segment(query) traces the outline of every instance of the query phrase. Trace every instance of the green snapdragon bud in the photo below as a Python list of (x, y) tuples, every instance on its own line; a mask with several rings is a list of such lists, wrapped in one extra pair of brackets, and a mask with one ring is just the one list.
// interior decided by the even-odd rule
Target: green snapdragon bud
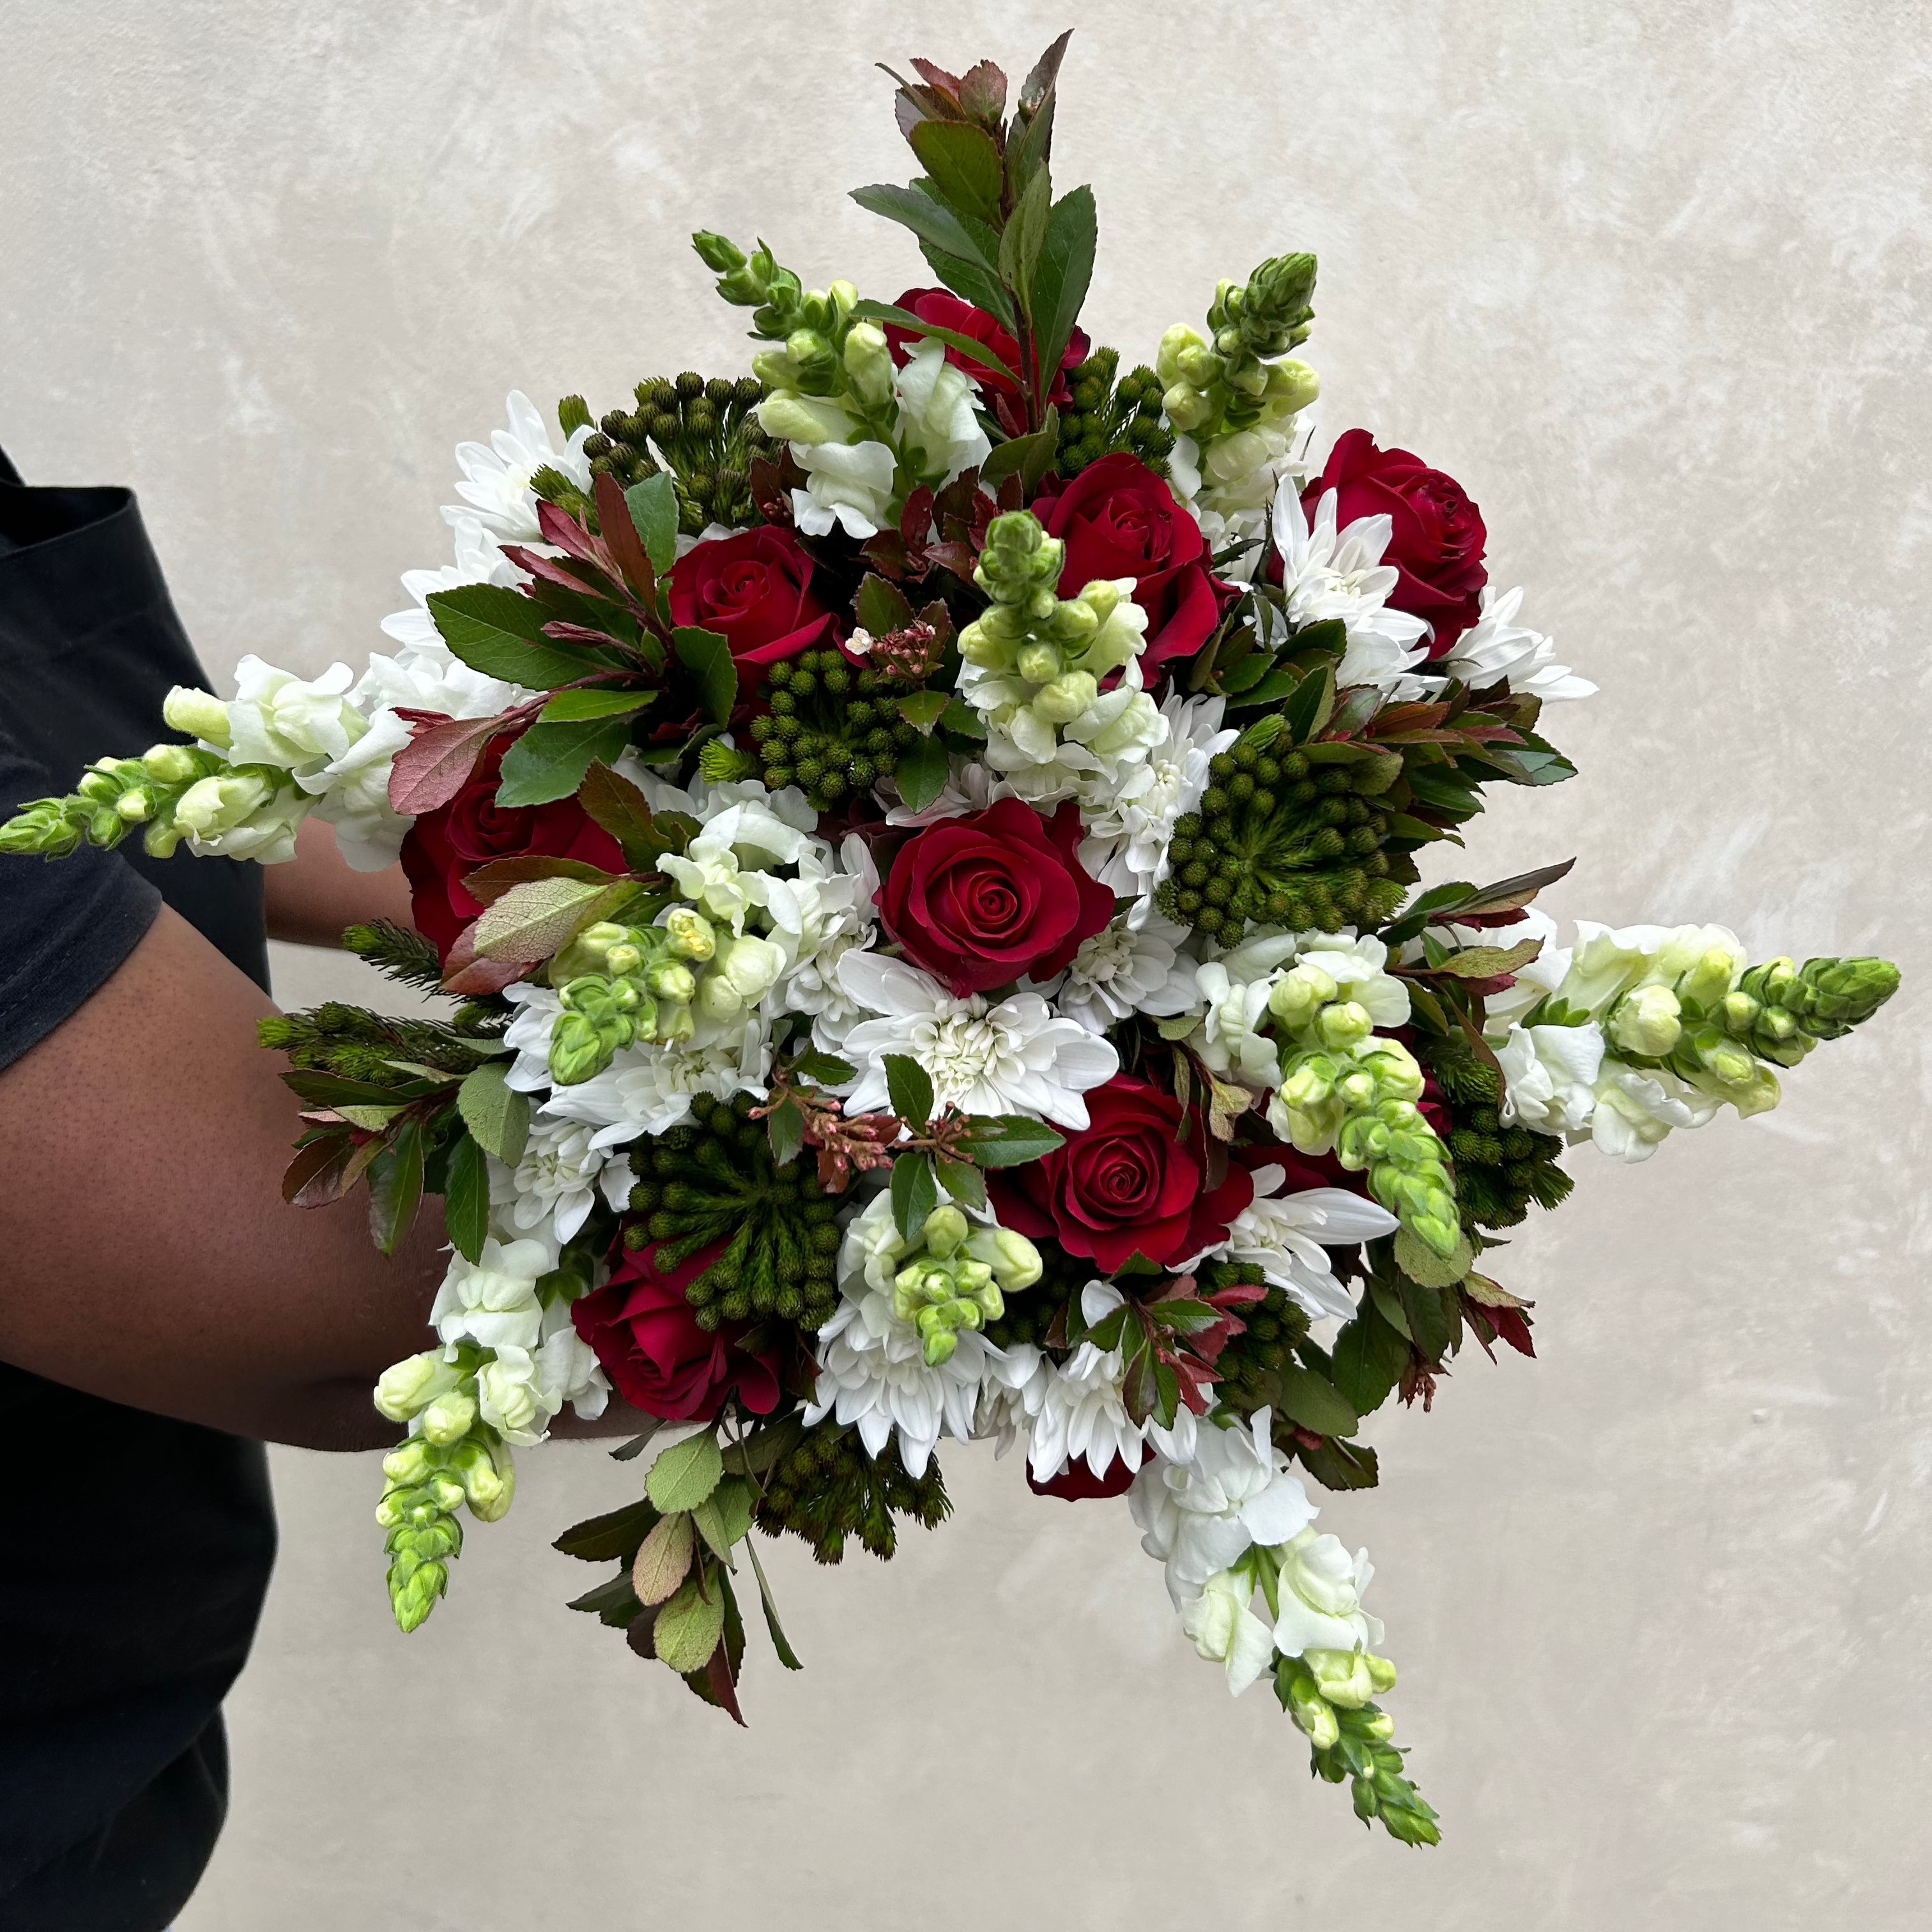
[(438, 1448), (448, 1448), (464, 1439), (477, 1418), (476, 1399), (472, 1388), (460, 1386), (439, 1395), (420, 1412), (420, 1421), (424, 1438)]
[(83, 830), (74, 823), (64, 800), (50, 798), (33, 802), (0, 827), (0, 853), (58, 858), (71, 854), (82, 842)]
[(746, 264), (746, 254), (725, 236), (712, 231), (697, 231), (692, 236), (693, 247), (706, 266), (716, 274), (728, 274)]
[(481, 1521), (494, 1522), (508, 1514), (514, 1497), (515, 1483), (514, 1466), (509, 1447), (492, 1433), (488, 1442), (472, 1436), (459, 1447), (452, 1464), (472, 1513)]
[(393, 1612), (399, 1629), (406, 1635), (426, 1621), (438, 1600), (447, 1592), (448, 1569), (441, 1561), (418, 1564), (410, 1560), (406, 1569), (400, 1556), (391, 1570), (391, 1594)]
[(1301, 1660), (1283, 1659), (1279, 1666), (1286, 1707), (1291, 1720), (1307, 1736), (1317, 1751), (1326, 1750), (1338, 1742), (1341, 1731), (1334, 1707), (1322, 1696), (1312, 1674)]
[(1620, 1000), (1606, 1022), (1605, 1031), (1612, 1045), (1626, 1052), (1649, 1058), (1662, 1058), (1674, 1050), (1683, 1032), (1678, 995), (1668, 987), (1653, 984), (1638, 988)]
[(384, 1456), (382, 1466), (385, 1474), (392, 1485), (406, 1488), (419, 1485), (444, 1463), (444, 1453), (422, 1436), (414, 1437)]
[(148, 776), (166, 785), (183, 785), (203, 775), (201, 766), (207, 754), (198, 754), (192, 747), (178, 744), (164, 744), (154, 746), (142, 755), (140, 763)]
[(383, 1372), (374, 1392), (374, 1406), (388, 1420), (406, 1423), (445, 1392), (454, 1388), (463, 1378), (460, 1367), (444, 1360), (440, 1351), (425, 1351), (392, 1366)]
[(1898, 968), (1892, 962), (1871, 957), (1810, 959), (1805, 963), (1784, 1004), (1794, 1012), (1807, 1030), (1821, 1038), (1830, 1038), (1868, 1019), (1895, 992), (1901, 980)]

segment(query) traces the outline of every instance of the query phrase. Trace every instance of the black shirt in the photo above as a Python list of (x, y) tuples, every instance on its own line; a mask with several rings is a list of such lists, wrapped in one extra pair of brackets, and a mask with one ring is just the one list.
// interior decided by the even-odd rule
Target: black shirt
[[(11, 1448), (12, 1472), (0, 1486), (0, 1932), (161, 1932), (198, 1881), (226, 1813), (227, 1761), (219, 1705), (248, 1653), (274, 1554), (274, 1525), (261, 1445), (100, 1400), (0, 1363), (0, 1430)], [(0, 454), (0, 819), (28, 798), (70, 790), (92, 757), (135, 755), (165, 737), (160, 704), (170, 685), (206, 683), (176, 614), (129, 491), (26, 488)], [(253, 863), (212, 859), (148, 860), (136, 835), (114, 854), (87, 850), (56, 862), (0, 854), (0, 1066), (23, 1054), (82, 1004), (138, 944), (164, 899), (260, 984), (267, 986), (262, 878)], [(0, 1293), (86, 1292), (87, 1285), (8, 1279), (0, 1264)], [(76, 1202), (113, 1180), (105, 1172), (80, 1178)]]

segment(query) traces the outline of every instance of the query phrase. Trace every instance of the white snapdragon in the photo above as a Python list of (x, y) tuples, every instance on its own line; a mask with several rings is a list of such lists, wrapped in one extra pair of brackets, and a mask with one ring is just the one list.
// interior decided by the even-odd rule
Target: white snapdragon
[(945, 344), (928, 338), (916, 344), (897, 375), (893, 389), (898, 406), (897, 436), (909, 468), (926, 481), (942, 486), (984, 460), (992, 446), (976, 416), (977, 386), (965, 371), (946, 361)]
[(1207, 1578), (1200, 1594), (1183, 1606), (1183, 1629), (1204, 1660), (1223, 1664), (1231, 1694), (1240, 1695), (1269, 1670), (1276, 1650), (1274, 1630), (1251, 1609), (1255, 1587), (1252, 1576), (1222, 1570)]
[(831, 1414), (841, 1424), (854, 1426), (868, 1454), (877, 1457), (896, 1431), (902, 1460), (914, 1478), (923, 1476), (938, 1439), (946, 1433), (964, 1440), (973, 1433), (981, 1388), (993, 1351), (980, 1332), (962, 1329), (952, 1355), (938, 1366), (928, 1366), (919, 1329), (895, 1313), (892, 1288), (896, 1264), (911, 1249), (898, 1237), (889, 1194), (880, 1193), (848, 1226), (839, 1255), (842, 1301), (816, 1339), (819, 1371), (812, 1403), (803, 1418), (808, 1427)]
[(554, 1265), (550, 1250), (542, 1241), (527, 1238), (506, 1242), (493, 1238), (485, 1241), (478, 1262), (470, 1262), (459, 1253), (454, 1254), (430, 1311), (430, 1321), (446, 1346), (466, 1340), (494, 1350), (511, 1346), (532, 1350), (539, 1342), (544, 1312), (536, 1292), (536, 1281)]
[(787, 946), (788, 964), (773, 1001), (779, 1011), (806, 1014), (826, 1031), (837, 1032), (862, 1017), (862, 1012), (838, 982), (837, 963), (846, 952), (870, 945), (875, 930), (878, 877), (867, 842), (856, 834), (848, 834), (834, 862), (828, 848), (816, 840), (801, 857), (794, 889), (800, 921), (797, 934), (782, 935)]
[(1219, 697), (1188, 698), (1172, 692), (1160, 708), (1168, 729), (1163, 739), (1149, 747), (1144, 760), (1129, 764), (1120, 772), (1118, 785), (1081, 801), (1088, 836), (1081, 849), (1081, 861), (1090, 875), (1119, 893), (1144, 897), (1168, 875), (1167, 852), (1176, 820), (1196, 808), (1208, 782), (1210, 759), (1236, 742), (1239, 732), (1222, 726), (1226, 700)]
[(188, 838), (190, 850), (198, 856), (222, 856), (268, 864), (287, 862), (294, 857), (297, 832), (315, 802), (304, 790), (285, 778), (279, 782), (258, 771), (244, 770), (213, 775), (199, 780), (183, 792), (175, 808), (174, 823)]
[(854, 445), (828, 441), (809, 445), (793, 441), (791, 453), (808, 476), (806, 486), (791, 493), (796, 527), (808, 536), (827, 536), (836, 525), (860, 542), (875, 535), (889, 521), (896, 472), (896, 454), (890, 446), (874, 440)]
[(1272, 534), (1284, 568), (1282, 586), (1290, 629), (1338, 619), (1346, 626), (1347, 646), (1335, 675), (1338, 687), (1373, 686), (1391, 700), (1419, 695), (1425, 687), (1412, 673), (1426, 658), (1427, 626), (1420, 618), (1389, 608), (1386, 601), (1399, 582), (1399, 572), (1382, 560), (1393, 532), (1392, 519), (1386, 515), (1363, 518), (1337, 531), (1337, 492), (1324, 492), (1310, 526), (1293, 482), (1283, 482), (1276, 500)]
[(1195, 976), (1205, 1010), (1202, 1024), (1190, 1040), (1210, 1070), (1258, 1090), (1274, 1086), (1281, 1077), (1276, 1044), (1262, 1030), (1269, 1016), (1269, 997), (1298, 946), (1294, 934), (1262, 932), (1252, 936), (1226, 953), (1196, 966)]
[(560, 1304), (546, 1312), (542, 1338), (534, 1348), (504, 1344), (477, 1371), (477, 1408), (482, 1419), (516, 1447), (533, 1447), (545, 1440), (550, 1424), (568, 1401), (586, 1420), (601, 1415), (608, 1402), (609, 1384), (592, 1348), (576, 1334), (566, 1306)]
[(345, 753), (368, 729), (368, 721), (347, 698), (354, 676), (348, 664), (338, 662), (316, 680), (300, 680), (251, 654), (243, 656), (236, 668), (237, 696), (226, 706), (230, 734), (230, 758), (236, 764), (263, 764), (288, 771), (299, 783)]
[(1664, 1070), (1641, 1071), (1607, 1058), (1601, 1066), (1594, 1090), (1594, 1107), (1589, 1120), (1591, 1138), (1599, 1150), (1627, 1163), (1646, 1160), (1672, 1129), (1700, 1127), (1714, 1118), (1722, 1102)]
[(1364, 1549), (1351, 1558), (1338, 1538), (1304, 1527), (1280, 1552), (1279, 1613), (1274, 1630), (1275, 1645), (1283, 1657), (1298, 1658), (1308, 1650), (1373, 1650), (1383, 1642), (1382, 1622), (1361, 1608), (1361, 1599), (1375, 1574)]
[(1597, 1103), (1597, 1084), (1604, 1063), (1605, 1044), (1601, 1028), (1594, 1020), (1580, 1025), (1512, 1024), (1494, 1051), (1505, 1083), (1502, 1122), (1550, 1135), (1576, 1136), (1589, 1126)]
[(548, 426), (541, 413), (524, 393), (513, 390), (506, 399), (506, 428), (493, 432), (489, 446), (468, 441), (458, 445), (455, 458), (464, 475), (454, 486), (465, 505), (444, 506), (443, 516), (454, 527), (472, 520), (499, 538), (514, 542), (534, 542), (542, 536), (531, 478), (542, 467), (554, 467), (580, 490), (589, 491), (592, 479), (584, 446), (592, 432), (587, 425), (573, 431), (560, 451), (553, 446)]
[(1188, 933), (1148, 907), (1138, 904), (1082, 944), (1064, 974), (1046, 986), (1059, 1012), (1097, 1035), (1137, 1012), (1156, 1017), (1178, 1016), (1195, 1005), (1199, 998), (1193, 963), (1180, 956)]
[(1349, 1319), (1355, 1313), (1353, 1298), (1334, 1274), (1324, 1248), (1354, 1245), (1394, 1233), (1400, 1224), (1396, 1216), (1372, 1200), (1341, 1187), (1323, 1186), (1282, 1193), (1288, 1172), (1279, 1165), (1270, 1164), (1253, 1170), (1254, 1198), (1230, 1225), (1225, 1241), (1210, 1252), (1239, 1263), (1259, 1267), (1268, 1282), (1284, 1289), (1314, 1318)]
[(747, 915), (754, 910), (763, 913), (774, 926), (794, 936), (800, 933), (802, 919), (793, 882), (778, 876), (772, 867), (796, 863), (808, 848), (809, 836), (782, 818), (761, 800), (734, 802), (706, 822), (682, 854), (665, 853), (658, 863), (684, 897), (736, 934), (744, 934)]
[(883, 1111), (890, 1106), (884, 1062), (888, 1054), (908, 1055), (922, 1067), (933, 1082), (936, 1104), (976, 1114), (1021, 1113), (1077, 1130), (1089, 1124), (1083, 1094), (1118, 1071), (1114, 1048), (1075, 1022), (1055, 1015), (1039, 994), (1022, 992), (992, 1006), (978, 996), (956, 998), (931, 976), (905, 963), (852, 949), (839, 957), (837, 970), (840, 986), (853, 1003), (874, 1016), (844, 1031), (840, 1051), (860, 1066), (859, 1079), (845, 1102), (849, 1113)]
[(1168, 1589), (1178, 1608), (1200, 1595), (1209, 1577), (1233, 1564), (1252, 1546), (1282, 1544), (1304, 1531), (1318, 1513), (1271, 1438), (1271, 1412), (1264, 1407), (1244, 1427), (1200, 1429), (1192, 1460), (1180, 1464), (1160, 1456), (1138, 1475), (1130, 1493), (1131, 1514), (1143, 1533), (1143, 1549), (1166, 1564)]

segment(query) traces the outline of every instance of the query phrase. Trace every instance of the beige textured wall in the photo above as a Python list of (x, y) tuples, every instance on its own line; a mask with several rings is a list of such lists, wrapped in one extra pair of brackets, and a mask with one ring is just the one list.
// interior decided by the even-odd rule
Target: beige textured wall
[[(1402, 1686), (1392, 1701), (1449, 1841), (1431, 1856), (1364, 1834), (1261, 1690), (1234, 1705), (1183, 1643), (1122, 1505), (1038, 1502), (982, 1451), (948, 1454), (958, 1516), (892, 1564), (820, 1574), (788, 1549), (774, 1565), (806, 1674), (751, 1664), (745, 1736), (560, 1605), (584, 1577), (545, 1541), (635, 1482), (592, 1448), (532, 1458), (513, 1519), (473, 1535), (449, 1604), (406, 1643), (387, 1624), (368, 1462), (278, 1456), (285, 1550), (255, 1662), (232, 1700), (236, 1804), (188, 1932), (485, 1932), (570, 1924), (829, 1927), (1372, 1923), (1403, 1928), (1900, 1927), (1924, 1922), (1932, 1346), (1919, 1311), (1924, 1262), (1924, 596), (1932, 550), (1926, 327), (1932, 86), (1926, 9), (1909, 4), (1286, 1), (1089, 9), (1066, 69), (1060, 175), (1096, 184), (1103, 242), (1088, 324), (1135, 352), (1265, 251), (1316, 248), (1324, 427), (1364, 423), (1455, 472), (1486, 512), (1493, 567), (1604, 692), (1554, 722), (1585, 775), (1558, 793), (1508, 797), (1474, 832), (1478, 877), (1582, 852), (1559, 913), (1729, 922), (1761, 950), (1893, 952), (1911, 976), (1880, 1025), (1804, 1068), (1778, 1114), (1678, 1138), (1641, 1171), (1577, 1153), (1575, 1203), (1515, 1245), (1503, 1271), (1538, 1300), (1541, 1363), (1464, 1356), (1432, 1414), (1376, 1418), (1387, 1489), (1328, 1504), (1323, 1524), (1372, 1546)], [(245, 649), (310, 668), (370, 646), (402, 568), (442, 560), (451, 444), (489, 428), (508, 386), (610, 403), (640, 376), (742, 354), (682, 238), (701, 220), (887, 295), (920, 275), (909, 244), (842, 199), (848, 186), (906, 175), (874, 57), (1028, 59), (1071, 12), (1012, 5), (536, 4), (534, 0), (0, 0), (0, 437), (36, 479), (136, 483), (188, 623), (218, 676)], [(339, 964), (285, 957), (285, 998), (343, 982)]]

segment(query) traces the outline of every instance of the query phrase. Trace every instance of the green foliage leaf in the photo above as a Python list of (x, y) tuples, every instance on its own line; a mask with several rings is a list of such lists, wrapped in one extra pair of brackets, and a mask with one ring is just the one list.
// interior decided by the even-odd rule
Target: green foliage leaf
[(476, 927), (476, 949), (480, 957), (531, 964), (550, 957), (583, 926), (602, 914), (620, 892), (628, 896), (635, 887), (599, 886), (592, 882), (561, 875), (513, 886), (485, 909)]
[(803, 1667), (783, 1631), (772, 1592), (754, 1543), (748, 1541), (746, 1546), (758, 1588), (768, 1630), (776, 1652), (784, 1666), (795, 1672)]
[(1018, 475), (1025, 492), (1030, 495), (1057, 458), (1059, 446), (1059, 422), (1057, 408), (1048, 405), (1040, 430), (995, 445), (981, 466), (981, 482), (988, 490), (994, 489), (1008, 475)]
[(1001, 156), (992, 138), (982, 129), (966, 123), (928, 120), (914, 125), (907, 139), (940, 199), (960, 215), (997, 225), (1004, 180)]
[(629, 716), (654, 703), (657, 694), (632, 688), (619, 688), (586, 687), (561, 690), (550, 699), (538, 716), (538, 725)]
[(941, 728), (946, 732), (978, 742), (987, 740), (988, 728), (980, 713), (956, 696), (948, 703), (940, 719)]
[(976, 1210), (986, 1206), (987, 1196), (983, 1176), (978, 1168), (969, 1163), (940, 1158), (936, 1162), (938, 1179), (953, 1199), (964, 1207)]
[(581, 654), (565, 651), (544, 638), (542, 629), (550, 615), (534, 600), (508, 586), (478, 583), (430, 593), (426, 602), (436, 628), (454, 656), (483, 674), (539, 691), (572, 682), (595, 666)]
[(574, 795), (594, 759), (608, 763), (620, 755), (628, 740), (628, 726), (624, 718), (593, 716), (568, 722), (534, 723), (517, 739), (502, 760), (496, 804), (507, 808), (545, 803)]
[(371, 1232), (376, 1246), (384, 1256), (394, 1255), (407, 1234), (419, 1207), (423, 1189), (425, 1150), (423, 1123), (418, 1115), (405, 1117), (387, 1148), (370, 1165)]
[(1395, 1237), (1394, 1257), (1397, 1266), (1411, 1280), (1432, 1290), (1454, 1286), (1466, 1274), (1474, 1258), (1472, 1247), (1466, 1235), (1460, 1238), (1454, 1255), (1444, 1258), (1406, 1227), (1398, 1230)]
[(1046, 1124), (1023, 1116), (975, 1116), (970, 1118), (960, 1148), (976, 1165), (987, 1168), (1018, 1165), (1042, 1158), (1064, 1144), (1064, 1137)]
[(638, 1602), (627, 1569), (568, 1602), (566, 1606), (575, 1611), (594, 1613), (606, 1628), (625, 1630), (644, 1613), (644, 1607)]
[(794, 1070), (802, 1077), (822, 1084), (836, 1086), (856, 1080), (858, 1070), (850, 1062), (814, 1048), (807, 1049), (791, 1063)]
[(1031, 176), (1000, 237), (999, 265), (1002, 281), (1015, 293), (1021, 308), (1032, 315), (1032, 290), (1046, 238), (1051, 208), (1051, 190), (1048, 171), (1042, 167)]
[(747, 1436), (723, 1449), (723, 1466), (728, 1474), (736, 1475), (760, 1475), (795, 1448), (802, 1438), (805, 1428), (796, 1412), (774, 1421), (760, 1424)]
[(930, 1076), (916, 1060), (904, 1055), (890, 1054), (884, 1056), (890, 1096), (894, 1112), (917, 1129), (923, 1130), (928, 1122), (935, 1100)]
[(485, 1150), (513, 1168), (520, 1161), (526, 1142), (530, 1115), (529, 1097), (506, 1085), (509, 1062), (494, 1060), (477, 1068), (465, 1078), (458, 1092), (458, 1112), (470, 1136)]
[(892, 1171), (890, 1192), (896, 1223), (902, 1238), (910, 1242), (916, 1238), (926, 1220), (938, 1204), (937, 1183), (931, 1156), (922, 1152), (901, 1154), (895, 1162)]
[(789, 1164), (804, 1146), (806, 1122), (803, 1112), (795, 1100), (788, 1099), (773, 1108), (766, 1117), (768, 1141), (773, 1164), (782, 1168)]
[(745, 1540), (752, 1526), (753, 1510), (752, 1486), (742, 1478), (728, 1474), (722, 1478), (715, 1492), (692, 1512), (692, 1520), (710, 1548), (722, 1562), (730, 1562), (732, 1548)]
[(1378, 1482), (1378, 1465), (1376, 1451), (1366, 1444), (1327, 1438), (1313, 1450), (1298, 1442), (1295, 1454), (1318, 1482), (1333, 1491), (1344, 1492), (1376, 1486)]
[(634, 525), (654, 571), (661, 577), (669, 572), (675, 563), (679, 513), (673, 477), (661, 471), (632, 486), (623, 494)]
[(446, 1229), (457, 1250), (472, 1264), (478, 1261), (488, 1233), (489, 1190), (487, 1160), (483, 1148), (466, 1132), (459, 1135), (448, 1150), (444, 1192)]
[(950, 254), (922, 240), (920, 250), (937, 279), (955, 294), (994, 315), (1010, 332), (1015, 320), (1011, 298), (996, 274), (977, 262)]
[(959, 350), (967, 357), (970, 370), (989, 370), (1018, 385), (1018, 374), (991, 352), (984, 344), (957, 332), (927, 322), (914, 313), (890, 304), (866, 299), (857, 304), (854, 312), (859, 319), (891, 322), (920, 336), (932, 338)]
[(877, 574), (868, 574), (862, 580), (855, 599), (854, 610), (857, 623), (875, 638), (903, 628), (911, 624), (914, 615), (909, 601), (898, 587)]
[(1285, 706), (1282, 715), (1290, 742), (1300, 745), (1316, 736), (1328, 722), (1334, 710), (1335, 686), (1333, 672), (1325, 667), (1304, 679)]
[(641, 1498), (616, 1510), (604, 1514), (570, 1527), (555, 1540), (552, 1546), (562, 1553), (592, 1563), (617, 1559), (628, 1562), (660, 1516), (660, 1511), (647, 1499)]
[(646, 1490), (652, 1501), (661, 1511), (691, 1510), (711, 1494), (724, 1474), (722, 1454), (714, 1436), (706, 1430), (670, 1447), (658, 1456), (646, 1478)]
[(950, 694), (942, 691), (921, 690), (910, 694), (898, 700), (901, 714), (923, 735), (929, 736), (952, 700)]
[(1367, 1415), (1379, 1408), (1395, 1387), (1408, 1360), (1408, 1340), (1387, 1322), (1371, 1297), (1337, 1336), (1333, 1359), (1334, 1378), (1340, 1392), (1360, 1414)]
[(663, 1515), (642, 1541), (632, 1562), (630, 1575), (633, 1589), (640, 1604), (651, 1606), (666, 1602), (682, 1586), (688, 1574), (695, 1543), (692, 1516), (682, 1510)]
[(1534, 959), (1541, 951), (1542, 940), (1529, 938), (1508, 949), (1492, 946), (1474, 946), (1449, 952), (1432, 970), (1441, 974), (1462, 980), (1487, 980), (1514, 973)]
[(613, 770), (608, 764), (598, 760), (590, 766), (577, 795), (587, 815), (619, 842), (627, 863), (640, 872), (652, 870), (665, 850), (682, 849), (675, 825), (654, 818), (644, 793), (633, 782)]
[(1345, 1437), (1353, 1435), (1360, 1426), (1360, 1417), (1330, 1382), (1310, 1369), (1288, 1363), (1280, 1368), (1279, 1406), (1282, 1412), (1301, 1426), (1321, 1436)]
[(1053, 205), (1039, 266), (1034, 279), (1032, 310), (1040, 381), (1048, 386), (1066, 348), (1087, 294), (1094, 260), (1097, 236), (1096, 214), (1091, 189), (1083, 184)]
[(1430, 1363), (1442, 1360), (1455, 1340), (1456, 1328), (1443, 1291), (1418, 1282), (1405, 1272), (1398, 1276), (1394, 1288), (1411, 1337), (1419, 1352)]
[(727, 640), (716, 634), (694, 627), (685, 626), (673, 630), (672, 644), (678, 658), (694, 675), (698, 686), (702, 708), (712, 722), (722, 725), (728, 722), (738, 697), (738, 672)]
[[(989, 274), (998, 275), (997, 254), (989, 254), (964, 220), (944, 204), (916, 188), (882, 183), (852, 190), (850, 196), (862, 208), (909, 228), (924, 242), (947, 254), (980, 265)], [(862, 319), (880, 319), (876, 311), (884, 311), (897, 322), (902, 314), (883, 304), (862, 302), (855, 312)]]
[(681, 1675), (703, 1670), (717, 1648), (724, 1629), (724, 1612), (722, 1592), (714, 1586), (706, 1595), (695, 1580), (685, 1584), (659, 1612), (652, 1631), (656, 1656)]
[(1519, 874), (1478, 889), (1467, 889), (1468, 896), (1456, 904), (1455, 909), (1459, 916), (1485, 915), (1520, 909), (1531, 904), (1542, 889), (1562, 879), (1571, 872), (1576, 861), (1573, 860)]
[(934, 737), (922, 737), (905, 748), (898, 758), (893, 776), (902, 799), (909, 808), (918, 812), (934, 802), (943, 792), (950, 772), (948, 755), (943, 744)]

